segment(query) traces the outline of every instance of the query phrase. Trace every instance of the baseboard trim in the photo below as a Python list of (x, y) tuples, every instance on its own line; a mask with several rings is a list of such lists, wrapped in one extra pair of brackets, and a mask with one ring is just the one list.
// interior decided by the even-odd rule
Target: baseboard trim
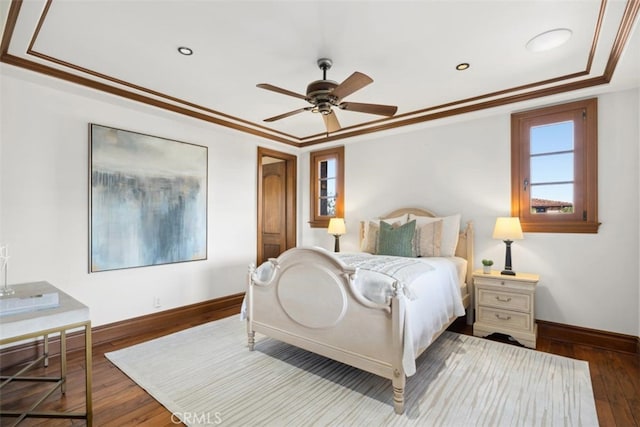
[(538, 327), (538, 336), (546, 339), (572, 343), (575, 344), (583, 344), (602, 348), (608, 350), (640, 355), (640, 337), (586, 328), (540, 320), (536, 320)]
[[(207, 314), (209, 319), (213, 320), (239, 313), (245, 293), (240, 293), (202, 302), (108, 324), (91, 328), (93, 346), (104, 344), (118, 340), (125, 340), (129, 337), (145, 333), (166, 330), (168, 325), (181, 322), (187, 322), (198, 315)], [(0, 358), (2, 369), (32, 360), (42, 352), (42, 340), (21, 344), (0, 350)], [(84, 349), (84, 331), (67, 333), (67, 352)], [(50, 347), (49, 351), (51, 355), (59, 354), (60, 348), (60, 342), (59, 337), (51, 337), (49, 341)]]
[[(168, 325), (179, 322), (187, 322), (197, 315), (208, 314), (211, 321), (239, 313), (244, 295), (240, 293), (125, 320), (92, 328), (92, 341), (94, 346), (105, 344), (137, 335), (150, 332), (166, 330)], [(557, 323), (547, 321), (537, 320), (538, 328), (538, 336), (546, 339), (588, 345), (609, 350), (640, 355), (640, 337), (633, 336)], [(3, 368), (11, 366), (31, 360), (42, 352), (42, 340), (18, 345), (0, 350), (0, 360)], [(84, 332), (74, 332), (67, 335), (67, 348), (69, 352), (84, 349)], [(59, 337), (51, 337), (50, 342), (50, 355), (58, 354), (60, 346)]]

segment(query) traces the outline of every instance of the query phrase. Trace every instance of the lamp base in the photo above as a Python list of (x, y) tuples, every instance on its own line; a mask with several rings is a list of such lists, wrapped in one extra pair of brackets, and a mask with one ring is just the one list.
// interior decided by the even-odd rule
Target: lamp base
[(334, 252), (340, 252), (340, 246), (339, 241), (340, 235), (334, 235), (335, 240), (334, 247)]
[(512, 269), (511, 248), (512, 241), (507, 239), (508, 240), (503, 240), (506, 245), (505, 267), (503, 271), (501, 271), (501, 275), (506, 275), (515, 276), (516, 274)]

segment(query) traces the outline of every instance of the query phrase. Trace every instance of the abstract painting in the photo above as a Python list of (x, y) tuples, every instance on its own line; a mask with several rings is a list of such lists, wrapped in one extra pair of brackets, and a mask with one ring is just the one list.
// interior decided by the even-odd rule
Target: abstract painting
[(98, 125), (90, 123), (90, 272), (95, 272), (198, 260), (207, 259), (207, 197), (208, 147)]

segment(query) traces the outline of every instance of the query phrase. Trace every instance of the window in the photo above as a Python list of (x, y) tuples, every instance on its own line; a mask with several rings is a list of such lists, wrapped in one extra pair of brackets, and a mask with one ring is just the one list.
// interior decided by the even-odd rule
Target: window
[(512, 216), (519, 216), (524, 232), (597, 233), (599, 224), (597, 217), (597, 99), (581, 101), (514, 114), (511, 120), (512, 142)]
[(344, 147), (340, 146), (320, 151), (311, 152), (310, 156), (311, 198), (311, 213), (310, 223), (311, 227), (325, 228), (328, 227), (329, 220), (334, 217), (343, 217), (344, 189)]

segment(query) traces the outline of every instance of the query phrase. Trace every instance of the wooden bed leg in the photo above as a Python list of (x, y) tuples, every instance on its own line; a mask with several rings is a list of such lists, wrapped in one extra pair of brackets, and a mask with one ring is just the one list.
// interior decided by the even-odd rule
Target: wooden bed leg
[(253, 331), (249, 331), (248, 334), (248, 343), (249, 351), (253, 351), (255, 346), (255, 332)]
[(247, 293), (245, 297), (247, 318), (246, 319), (247, 334), (248, 338), (248, 343), (249, 351), (254, 351), (255, 343), (255, 333), (252, 328), (253, 312), (252, 308), (253, 308), (252, 302), (253, 300), (253, 274), (255, 273), (256, 267), (254, 263), (250, 263), (248, 270), (247, 278), (248, 284), (248, 288)]
[(394, 373), (394, 377), (392, 381), (393, 391), (394, 409), (396, 414), (404, 414), (404, 391), (405, 387), (406, 379), (405, 375), (396, 370)]

